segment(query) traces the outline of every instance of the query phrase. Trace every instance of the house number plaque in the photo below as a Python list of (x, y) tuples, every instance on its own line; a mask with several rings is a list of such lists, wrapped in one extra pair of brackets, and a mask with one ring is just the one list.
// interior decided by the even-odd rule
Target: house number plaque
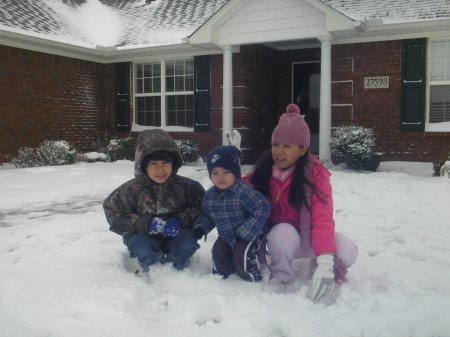
[(389, 76), (379, 76), (377, 77), (365, 77), (364, 80), (364, 89), (372, 89), (389, 88)]

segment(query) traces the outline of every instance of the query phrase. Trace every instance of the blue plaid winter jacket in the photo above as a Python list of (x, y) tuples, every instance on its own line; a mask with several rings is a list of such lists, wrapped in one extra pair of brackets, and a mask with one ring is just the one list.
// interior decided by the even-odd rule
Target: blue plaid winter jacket
[(239, 237), (248, 242), (253, 241), (257, 236), (263, 232), (265, 226), (270, 213), (270, 205), (266, 198), (259, 192), (255, 190), (238, 180), (229, 188), (223, 191), (219, 191), (215, 186), (211, 187), (205, 194), (202, 201), (202, 214), (198, 217), (193, 226), (194, 230), (201, 228), (207, 234), (216, 226), (218, 235), (234, 248)]

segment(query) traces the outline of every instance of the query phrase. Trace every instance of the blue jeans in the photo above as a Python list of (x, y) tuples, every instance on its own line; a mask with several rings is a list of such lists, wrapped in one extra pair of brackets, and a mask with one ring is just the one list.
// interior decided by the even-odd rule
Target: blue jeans
[(181, 229), (177, 236), (172, 238), (168, 237), (150, 236), (143, 234), (137, 233), (128, 238), (124, 241), (130, 253), (131, 258), (137, 257), (140, 264), (144, 269), (148, 269), (149, 266), (161, 261), (166, 257), (173, 262), (173, 267), (180, 270), (186, 267), (189, 259), (200, 246), (194, 238), (192, 229)]

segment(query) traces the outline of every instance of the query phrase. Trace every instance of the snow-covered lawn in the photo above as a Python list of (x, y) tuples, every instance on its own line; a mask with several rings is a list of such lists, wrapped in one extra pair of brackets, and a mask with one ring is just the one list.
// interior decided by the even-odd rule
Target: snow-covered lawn
[[(55, 337), (68, 336), (81, 337), (202, 336), (325, 337), (361, 336), (368, 337), (450, 337), (450, 179), (433, 177), (431, 163), (382, 162), (378, 172), (357, 172), (335, 168), (331, 168), (337, 230), (352, 239), (359, 246), (359, 259), (350, 270), (348, 283), (337, 287), (331, 297), (316, 305), (309, 300), (310, 282), (300, 278), (283, 293), (276, 293), (269, 286), (266, 279), (260, 284), (247, 283), (235, 277), (224, 280), (211, 274), (210, 249), (217, 235), (213, 232), (195, 255), (190, 267), (183, 271), (175, 271), (168, 264), (151, 267), (149, 281), (130, 273), (133, 264), (119, 236), (109, 231), (101, 205), (104, 198), (115, 188), (133, 176), (133, 162), (121, 161), (114, 163), (98, 163), (19, 169), (0, 167), (0, 337)], [(180, 174), (197, 180), (206, 188), (212, 186), (204, 166), (181, 167)]]

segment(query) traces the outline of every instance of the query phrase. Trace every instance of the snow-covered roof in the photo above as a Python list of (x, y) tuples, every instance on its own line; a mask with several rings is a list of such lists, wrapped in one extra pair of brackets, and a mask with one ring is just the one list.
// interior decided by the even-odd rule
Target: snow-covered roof
[(324, 3), (339, 11), (354, 20), (375, 19), (382, 19), (384, 23), (403, 23), (450, 18), (450, 1), (446, 0), (320, 0)]
[[(22, 40), (29, 44), (34, 43), (36, 51), (63, 45), (65, 49), (93, 50), (90, 55), (100, 55), (99, 61), (118, 56), (117, 51), (126, 52), (148, 48), (159, 48), (161, 52), (175, 46), (181, 50), (191, 46), (183, 45), (183, 40), (191, 35), (201, 27), (215, 14), (229, 2), (239, 3), (240, 0), (63, 0), (1, 0), (0, 5), (0, 43), (22, 47), (17, 41)], [(450, 0), (304, 0), (308, 2), (322, 3), (356, 21), (363, 21), (381, 19), (382, 24), (413, 24), (421, 22), (435, 22), (443, 19), (450, 20)], [(46, 45), (43, 49), (35, 45)], [(66, 55), (59, 50), (54, 52)]]
[(36, 36), (42, 35), (48, 38), (78, 45), (123, 46), (143, 46), (147, 47), (182, 43), (182, 39), (191, 34), (229, 0), (158, 0), (154, 1), (142, 0), (1, 0), (0, 5), (0, 29), (25, 35)]

